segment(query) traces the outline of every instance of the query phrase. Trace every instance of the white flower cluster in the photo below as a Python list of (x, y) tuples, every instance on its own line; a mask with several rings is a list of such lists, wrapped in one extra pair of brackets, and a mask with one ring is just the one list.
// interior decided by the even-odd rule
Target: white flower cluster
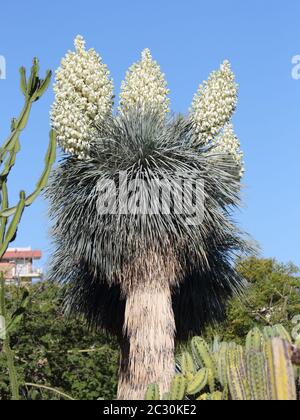
[(219, 70), (212, 72), (208, 80), (201, 84), (192, 102), (191, 113), (192, 119), (195, 126), (196, 132), (200, 139), (209, 142), (224, 126), (230, 119), (237, 105), (237, 94), (238, 86), (235, 82), (234, 74), (232, 73), (229, 61), (224, 61)]
[(54, 85), (55, 99), (51, 112), (52, 127), (56, 130), (59, 144), (66, 152), (77, 155), (81, 159), (88, 157), (90, 140), (92, 133), (94, 124), (112, 112), (113, 100), (113, 83), (109, 76), (109, 72), (106, 65), (102, 63), (101, 57), (96, 53), (94, 49), (85, 50), (85, 41), (81, 36), (77, 36), (74, 43), (75, 44), (76, 52), (69, 51), (61, 63), (61, 67), (56, 71), (56, 84)]
[(220, 153), (229, 154), (233, 157), (239, 171), (240, 178), (242, 178), (244, 171), (244, 160), (243, 162), (244, 155), (240, 148), (240, 143), (237, 137), (234, 132), (233, 125), (231, 124), (226, 124), (222, 132), (214, 141), (216, 146), (215, 151)]
[[(83, 159), (88, 158), (91, 139), (93, 138), (95, 125), (112, 113), (113, 103), (113, 83), (109, 76), (109, 71), (99, 55), (92, 49), (86, 51), (84, 39), (80, 36), (76, 36), (75, 43), (76, 52), (69, 51), (61, 63), (61, 67), (56, 71), (56, 82), (54, 86), (55, 99), (51, 112), (51, 118), (53, 127), (56, 131), (60, 146), (67, 152)], [(229, 61), (224, 61), (219, 70), (212, 73), (209, 77), (208, 81), (203, 83), (194, 97), (191, 110), (191, 116), (198, 138), (202, 141), (215, 143), (217, 152), (231, 154), (234, 158), (242, 176), (244, 171), (243, 154), (240, 150), (240, 144), (229, 121), (236, 107), (237, 101), (237, 88)], [(123, 114), (136, 107), (142, 112), (153, 109), (157, 111), (163, 120), (169, 111), (169, 92), (165, 78), (157, 62), (153, 60), (149, 50), (145, 49), (142, 53), (141, 60), (130, 67), (121, 86), (119, 110)]]
[(169, 92), (165, 78), (157, 62), (153, 60), (149, 49), (145, 49), (142, 53), (141, 61), (133, 64), (126, 73), (125, 81), (122, 82), (121, 86), (119, 112), (125, 112), (133, 108), (137, 108), (143, 111), (150, 109), (155, 109), (164, 119), (169, 110), (169, 100), (167, 96)]

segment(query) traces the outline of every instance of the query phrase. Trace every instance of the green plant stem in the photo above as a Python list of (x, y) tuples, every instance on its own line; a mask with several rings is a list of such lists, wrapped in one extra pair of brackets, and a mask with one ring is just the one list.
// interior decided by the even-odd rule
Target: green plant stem
[[(28, 196), (25, 199), (25, 207), (29, 207), (38, 196), (46, 185), (51, 171), (52, 165), (54, 164), (56, 157), (56, 136), (54, 130), (51, 130), (49, 134), (50, 140), (49, 138), (49, 143), (47, 151), (45, 158), (45, 164), (43, 172), (36, 185), (36, 189)], [(8, 204), (5, 208), (3, 205), (0, 213), (0, 217), (8, 218), (14, 215), (17, 210), (17, 206), (11, 207), (13, 208), (8, 208)]]
[[(12, 397), (12, 400), (20, 400), (19, 391), (19, 385), (17, 377), (17, 374), (14, 363), (14, 355), (11, 349), (10, 344), (10, 336), (7, 330), (6, 332), (3, 344), (3, 351), (6, 356), (9, 375), (10, 385)], [(1, 294), (0, 292), (1, 298), (0, 297), (1, 304), (1, 315), (6, 319), (5, 293), (5, 282), (3, 272), (0, 273), (1, 285)]]
[[(7, 185), (7, 179), (16, 161), (16, 157), (21, 148), (20, 143), (20, 135), (27, 125), (29, 118), (33, 102), (37, 101), (47, 89), (49, 85), (51, 77), (51, 71), (46, 72), (46, 78), (43, 80), (38, 77), (39, 67), (38, 58), (34, 58), (30, 76), (28, 83), (26, 81), (26, 72), (24, 67), (20, 68), (21, 82), (21, 89), (24, 96), (25, 100), (22, 110), (17, 119), (12, 118), (11, 131), (9, 136), (0, 149), (0, 166), (2, 166), (0, 173), (0, 197), (1, 201), (0, 228), (0, 259), (2, 258), (10, 243), (15, 239), (17, 232), (25, 207), (32, 204), (47, 183), (52, 165), (55, 160), (56, 140), (54, 131), (50, 131), (50, 140), (48, 150), (45, 159), (45, 165), (44, 170), (37, 184), (34, 192), (26, 198), (25, 192), (21, 190), (18, 205), (9, 210), (9, 201)], [(6, 311), (4, 273), (0, 271), (0, 313), (3, 317), (6, 324), (5, 335), (3, 341), (3, 351), (6, 355), (12, 398), (12, 400), (20, 400), (18, 379), (14, 361), (14, 354), (10, 345), (10, 328), (16, 320), (23, 314), (24, 306), (17, 309), (8, 322)]]
[(32, 383), (25, 383), (24, 385), (28, 387), (32, 387), (40, 389), (43, 389), (51, 392), (61, 396), (68, 400), (70, 400), (74, 401), (76, 400), (72, 397), (56, 389), (43, 385), (36, 384)]
[(13, 149), (15, 143), (19, 137), (20, 134), (22, 130), (26, 127), (29, 117), (32, 105), (32, 102), (28, 99), (27, 99), (22, 110), (18, 119), (15, 124), (14, 128), (12, 132), (2, 147), (0, 151), (0, 164), (2, 164), (4, 160), (6, 155), (9, 151)]
[(10, 341), (8, 333), (7, 336), (5, 340), (4, 341), (3, 350), (6, 355), (9, 374), (11, 392), (12, 394), (12, 400), (20, 400), (19, 391), (19, 385), (17, 377), (17, 374), (14, 363), (14, 355), (11, 349), (9, 341)]

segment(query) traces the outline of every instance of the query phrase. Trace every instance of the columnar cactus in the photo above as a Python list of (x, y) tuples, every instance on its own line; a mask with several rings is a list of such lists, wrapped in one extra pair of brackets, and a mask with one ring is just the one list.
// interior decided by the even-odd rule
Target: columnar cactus
[[(45, 79), (39, 79), (39, 62), (35, 57), (31, 70), (30, 77), (26, 80), (26, 72), (24, 66), (20, 70), (20, 87), (24, 97), (24, 106), (18, 118), (12, 118), (11, 133), (0, 149), (0, 200), (1, 204), (0, 215), (0, 259), (2, 258), (10, 243), (15, 239), (18, 227), (22, 217), (25, 208), (31, 205), (47, 184), (52, 165), (54, 163), (56, 154), (56, 140), (54, 130), (50, 131), (50, 140), (48, 150), (45, 159), (45, 168), (38, 181), (35, 189), (31, 194), (26, 196), (24, 191), (20, 191), (19, 201), (16, 206), (9, 207), (9, 194), (7, 184), (9, 175), (15, 164), (17, 155), (21, 148), (20, 136), (27, 124), (32, 106), (34, 102), (38, 101), (48, 88), (51, 77), (51, 71), (47, 71)], [(19, 393), (17, 377), (14, 366), (14, 358), (10, 346), (9, 332), (14, 319), (10, 320), (6, 319), (6, 327), (5, 336), (3, 344), (3, 350), (6, 356), (7, 360), (12, 395), (12, 399), (16, 400), (19, 399)], [(4, 273), (0, 273), (0, 315), (6, 318), (5, 302), (4, 295)]]
[[(175, 339), (185, 340), (192, 334), (199, 334), (206, 322), (223, 318), (226, 299), (241, 290), (243, 282), (238, 273), (232, 268), (231, 259), (236, 250), (247, 251), (249, 247), (242, 234), (231, 221), (229, 209), (239, 204), (241, 164), (237, 140), (228, 124), (236, 106), (237, 88), (229, 63), (225, 62), (218, 71), (212, 74), (204, 88), (200, 88), (193, 102), (190, 114), (186, 116), (170, 116), (168, 90), (164, 76), (148, 49), (144, 50), (141, 60), (130, 68), (121, 87), (119, 108), (112, 113), (112, 86), (107, 69), (93, 50), (85, 51), (83, 38), (79, 37), (75, 40), (76, 52), (69, 52), (57, 74), (54, 103), (51, 116), (52, 124), (65, 155), (54, 173), (47, 193), (50, 201), (50, 211), (54, 221), (53, 233), (56, 245), (50, 277), (68, 283), (66, 306), (74, 315), (84, 314), (90, 323), (118, 335), (122, 352), (118, 397), (122, 399), (140, 399), (144, 397), (147, 383), (158, 382), (163, 396), (168, 391), (173, 376)], [(211, 390), (215, 388), (212, 369), (208, 368), (207, 375)], [(174, 389), (181, 390), (180, 380), (175, 381)]]

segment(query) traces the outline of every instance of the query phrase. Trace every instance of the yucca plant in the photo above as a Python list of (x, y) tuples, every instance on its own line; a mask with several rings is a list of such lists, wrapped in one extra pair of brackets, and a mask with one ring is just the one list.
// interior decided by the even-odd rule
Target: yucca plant
[(235, 254), (249, 250), (249, 245), (231, 219), (231, 210), (239, 205), (240, 182), (243, 171), (243, 163), (238, 141), (229, 122), (236, 106), (237, 88), (229, 63), (225, 61), (218, 71), (214, 72), (195, 96), (190, 113), (186, 116), (169, 116), (168, 93), (163, 74), (147, 49), (143, 52), (141, 61), (130, 68), (122, 85), (118, 112), (113, 114), (113, 87), (107, 68), (94, 50), (86, 51), (83, 37), (77, 37), (75, 41), (76, 51), (67, 53), (58, 72), (55, 88), (56, 97), (52, 112), (52, 122), (60, 145), (66, 154), (53, 174), (47, 194), (50, 202), (55, 248), (50, 277), (68, 284), (65, 307), (68, 312), (86, 317), (90, 325), (105, 329), (119, 338), (121, 349), (120, 374), (118, 399), (143, 399), (148, 383), (157, 382), (164, 393), (168, 390), (174, 373), (174, 339), (185, 340), (192, 334), (199, 334), (206, 322), (219, 320), (224, 314), (224, 305), (228, 297), (241, 290), (243, 281), (233, 267), (232, 260)]

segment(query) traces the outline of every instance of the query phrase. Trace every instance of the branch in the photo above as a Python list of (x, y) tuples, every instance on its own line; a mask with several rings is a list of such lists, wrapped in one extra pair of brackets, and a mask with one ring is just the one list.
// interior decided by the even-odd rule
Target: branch
[(31, 383), (25, 383), (24, 385), (27, 387), (32, 387), (46, 390), (61, 396), (68, 400), (72, 400), (75, 401), (76, 399), (56, 389), (52, 388), (48, 386)]
[[(45, 165), (44, 170), (39, 180), (36, 185), (36, 189), (27, 197), (25, 199), (25, 208), (31, 205), (45, 187), (47, 184), (53, 163), (55, 162), (56, 156), (56, 136), (54, 130), (50, 130), (50, 137), (48, 149), (45, 158)], [(0, 217), (9, 217), (15, 214), (16, 210), (17, 210), (17, 206), (1, 211)]]

